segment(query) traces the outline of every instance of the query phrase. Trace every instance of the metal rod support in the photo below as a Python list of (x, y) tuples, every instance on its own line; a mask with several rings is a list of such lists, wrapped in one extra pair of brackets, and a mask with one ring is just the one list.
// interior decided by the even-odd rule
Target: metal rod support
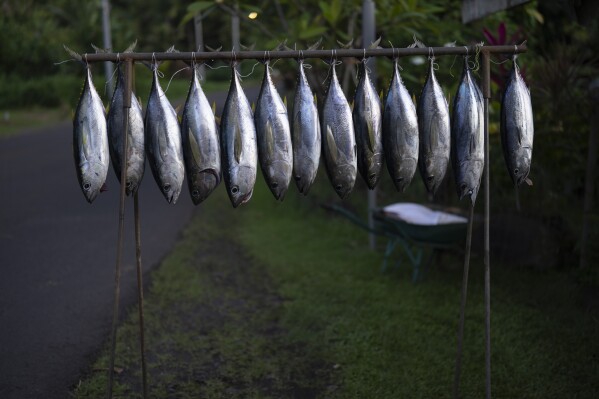
[(115, 357), (116, 351), (116, 330), (118, 322), (120, 295), (121, 261), (122, 260), (124, 229), (125, 199), (126, 173), (128, 146), (128, 130), (129, 110), (131, 106), (131, 79), (133, 64), (132, 60), (126, 60), (124, 64), (125, 68), (124, 78), (125, 92), (123, 107), (124, 115), (124, 123), (123, 130), (124, 132), (121, 164), (120, 189), (120, 199), (118, 229), (117, 247), (117, 251), (115, 271), (115, 282), (113, 316), (111, 336), (111, 346), (108, 373), (108, 390), (107, 395), (108, 399), (112, 397)]
[(140, 332), (140, 354), (141, 362), (143, 399), (148, 399), (147, 382), (147, 371), (145, 353), (145, 334), (144, 325), (143, 292), (143, 273), (141, 257), (141, 225), (140, 221), (138, 193), (136, 192), (134, 196), (134, 209), (135, 231), (137, 277), (138, 293), (139, 330)]
[(490, 57), (489, 52), (482, 50), (482, 57), (483, 94), (484, 100), (484, 142), (485, 160), (484, 185), (485, 189), (484, 212), (484, 291), (485, 321), (485, 369), (486, 373), (485, 383), (486, 399), (491, 399), (491, 318), (490, 295), (490, 240), (489, 236), (490, 212), (490, 166), (489, 143), (489, 132), (488, 128), (489, 122), (489, 100), (491, 96), (490, 85)]
[[(435, 56), (450, 55), (462, 55), (473, 54), (479, 51), (483, 54), (507, 54), (522, 53), (528, 51), (525, 44), (512, 46), (480, 46), (444, 47), (406, 48), (364, 49), (303, 50), (268, 51), (268, 58), (273, 59), (279, 59), (318, 58), (322, 59), (341, 58), (347, 58), (351, 57), (360, 59), (364, 57), (398, 57), (422, 55), (426, 56), (434, 54)], [(250, 59), (263, 60), (267, 53), (266, 51), (237, 51), (201, 52), (175, 52), (167, 53), (163, 52), (149, 53), (95, 53), (83, 54), (82, 58), (88, 62), (110, 61), (115, 62), (119, 60), (148, 61), (182, 60), (191, 62), (193, 60), (245, 60)]]
[(474, 213), (474, 204), (471, 204), (469, 212), (465, 249), (465, 253), (463, 274), (461, 298), (459, 324), (458, 328), (457, 349), (455, 365), (455, 369), (453, 391), (453, 398), (458, 399), (461, 374), (461, 369), (463, 349), (463, 343), (465, 319), (465, 310), (467, 301), (467, 297), (469, 273), (470, 260), (472, 236)]

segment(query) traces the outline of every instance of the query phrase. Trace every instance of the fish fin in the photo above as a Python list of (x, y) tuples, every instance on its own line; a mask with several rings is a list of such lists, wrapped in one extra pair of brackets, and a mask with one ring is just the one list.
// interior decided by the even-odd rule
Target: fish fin
[(414, 93), (412, 96), (412, 100), (415, 106), (417, 106), (417, 103), (416, 98)]
[(215, 121), (220, 127), (221, 121), (221, 117), (215, 115)]
[(183, 104), (178, 104), (180, 105), (177, 105), (175, 109), (175, 112), (178, 116), (181, 112), (181, 110), (183, 106)]
[(379, 93), (379, 99), (382, 103), (383, 102), (384, 96), (384, 92), (382, 88)]
[(334, 163), (337, 163), (338, 155), (338, 151), (332, 131), (329, 125), (327, 125), (327, 145), (329, 149), (329, 153)]
[(132, 53), (137, 45), (137, 39), (122, 52), (126, 53)]
[(352, 39), (347, 42), (348, 43), (343, 43), (338, 40), (337, 39), (337, 43), (341, 46), (341, 48), (345, 49), (349, 49), (352, 46), (354, 39), (353, 37)]
[(368, 133), (368, 144), (370, 151), (374, 153), (375, 149), (375, 131), (373, 122), (372, 118), (367, 118), (366, 122)]
[(307, 50), (315, 50), (319, 48), (321, 44), (323, 39), (322, 40), (322, 36), (319, 40), (310, 46), (309, 46)]
[(471, 134), (470, 139), (469, 152), (471, 155), (475, 153), (477, 145), (476, 144), (476, 136), (475, 134)]
[(70, 48), (63, 44), (63, 47), (68, 54), (74, 59), (85, 65), (85, 63), (82, 59), (82, 56), (78, 53), (70, 49)]
[(213, 101), (212, 106), (212, 111), (215, 116), (216, 116), (216, 103), (217, 102)]
[(319, 104), (318, 103), (316, 94), (313, 94), (314, 102), (315, 105)]
[(223, 46), (221, 46), (217, 48), (216, 49), (211, 47), (207, 45), (205, 45), (206, 49), (207, 49), (211, 52), (217, 52), (221, 51), (222, 47)]
[(158, 134), (158, 140), (159, 154), (163, 162), (167, 157), (168, 151), (168, 140), (166, 136), (166, 134)]
[(430, 141), (430, 149), (437, 148), (439, 143), (439, 133), (438, 124), (436, 123), (437, 115), (438, 114), (434, 114), (431, 123), (430, 138), (429, 143)]
[(142, 101), (140, 96), (137, 97), (138, 101), (139, 104), (141, 109), (143, 110), (143, 108)]
[(350, 108), (353, 113), (354, 105), (354, 100), (352, 100), (352, 102), (350, 104)]
[(273, 127), (270, 119), (268, 119), (266, 123), (265, 130), (265, 136), (267, 148), (267, 152), (268, 156), (272, 156), (274, 153), (274, 146), (275, 148), (274, 138)]
[(368, 49), (374, 49), (378, 48), (382, 38), (380, 35), (379, 38), (373, 42), (369, 45)]
[(286, 111), (288, 106), (287, 100), (287, 98), (285, 95), (283, 101)]
[(108, 48), (106, 49), (95, 46), (93, 43), (90, 43), (92, 48), (94, 49), (95, 53), (109, 53), (111, 49)]
[(241, 159), (242, 151), (243, 147), (242, 147), (240, 127), (236, 125), (235, 127), (234, 142), (234, 154), (236, 162), (239, 164)]
[(533, 183), (531, 179), (527, 177), (524, 181), (525, 181), (527, 185), (532, 186), (533, 186)]
[(252, 102), (251, 108), (253, 113), (255, 113), (255, 108), (256, 106), (254, 102)]
[(197, 165), (201, 165), (201, 156), (200, 147), (198, 142), (194, 134), (193, 134), (191, 129), (189, 127), (188, 132), (188, 139), (191, 150), (195, 164)]

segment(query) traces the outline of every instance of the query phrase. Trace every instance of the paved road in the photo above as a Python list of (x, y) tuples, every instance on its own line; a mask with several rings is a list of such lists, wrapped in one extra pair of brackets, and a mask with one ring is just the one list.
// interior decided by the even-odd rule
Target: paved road
[[(65, 123), (58, 126), (0, 141), (0, 399), (65, 398), (82, 373), (86, 371), (110, 333), (112, 314), (119, 198), (117, 181), (111, 166), (107, 183), (109, 191), (101, 194), (91, 205), (86, 202), (77, 184), (72, 156), (72, 124)], [(173, 246), (181, 230), (190, 218), (194, 208), (189, 198), (186, 182), (177, 205), (166, 204), (147, 166), (140, 192), (143, 262), (145, 271), (157, 265)], [(129, 198), (125, 222), (127, 227), (123, 261), (122, 286), (122, 303), (125, 307), (135, 305), (136, 289), (132, 202)], [(222, 93), (208, 98), (221, 108), (225, 97)], [(251, 90), (250, 99), (256, 96), (258, 90)]]

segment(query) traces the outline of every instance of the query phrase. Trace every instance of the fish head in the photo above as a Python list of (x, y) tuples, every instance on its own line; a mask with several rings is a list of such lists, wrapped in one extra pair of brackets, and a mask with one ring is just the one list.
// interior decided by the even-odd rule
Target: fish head
[(256, 169), (248, 166), (240, 165), (235, 168), (231, 174), (229, 184), (227, 188), (228, 194), (234, 208), (235, 208), (249, 201), (252, 195), (256, 177)]
[(206, 199), (212, 192), (217, 186), (220, 182), (220, 176), (218, 172), (214, 169), (209, 168), (195, 173), (192, 179), (190, 187), (190, 192), (193, 204), (197, 205)]
[(413, 158), (407, 158), (401, 161), (399, 170), (396, 173), (393, 179), (393, 182), (398, 192), (403, 193), (410, 184), (417, 166), (417, 161)]
[(179, 164), (173, 163), (164, 163), (159, 170), (159, 178), (161, 183), (160, 190), (169, 204), (175, 204), (178, 199), (180, 193), (183, 180), (183, 172)]
[(510, 170), (510, 174), (514, 183), (519, 186), (526, 180), (530, 171), (531, 157), (531, 151), (527, 148), (520, 148), (517, 155), (513, 157), (513, 161)]
[(354, 166), (348, 164), (346, 165), (342, 165), (337, 168), (337, 174), (332, 178), (333, 187), (335, 191), (341, 199), (345, 199), (352, 190), (355, 182), (356, 171)]
[(374, 189), (378, 183), (381, 175), (380, 171), (383, 160), (383, 154), (379, 152), (371, 155), (368, 161), (368, 168), (367, 175), (365, 179), (369, 189)]
[(292, 170), (292, 166), (290, 163), (282, 161), (276, 161), (269, 164), (267, 172), (268, 176), (266, 180), (270, 190), (277, 200), (283, 200), (289, 185)]
[(478, 161), (474, 160), (469, 162), (467, 167), (463, 167), (464, 172), (458, 176), (457, 185), (457, 190), (460, 200), (466, 197), (470, 198), (472, 205), (476, 204), (475, 203), (480, 185), (481, 178), (484, 166), (484, 162), (482, 160)]
[(296, 165), (294, 173), (294, 178), (296, 185), (298, 189), (303, 195), (307, 195), (310, 188), (314, 180), (315, 172), (311, 177), (306, 173), (301, 173), (298, 171), (312, 171), (316, 169), (313, 161), (308, 157), (302, 157), (298, 158), (294, 158)]
[(441, 183), (446, 173), (447, 165), (448, 160), (439, 157), (431, 158), (433, 157), (426, 159), (426, 170), (423, 176), (424, 182), (428, 192), (432, 194), (435, 194)]
[(86, 200), (90, 203), (92, 203), (100, 192), (103, 185), (104, 185), (106, 177), (106, 167), (101, 165), (100, 163), (92, 162), (84, 162), (80, 167), (80, 185)]

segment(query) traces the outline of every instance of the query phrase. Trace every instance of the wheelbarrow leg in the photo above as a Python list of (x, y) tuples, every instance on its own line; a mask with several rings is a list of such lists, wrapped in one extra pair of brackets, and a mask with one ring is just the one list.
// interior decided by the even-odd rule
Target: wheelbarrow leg
[(390, 257), (394, 249), (397, 244), (397, 239), (393, 238), (389, 238), (386, 248), (384, 258), (383, 264), (381, 269), (381, 273), (383, 273), (386, 271), (389, 257)]

